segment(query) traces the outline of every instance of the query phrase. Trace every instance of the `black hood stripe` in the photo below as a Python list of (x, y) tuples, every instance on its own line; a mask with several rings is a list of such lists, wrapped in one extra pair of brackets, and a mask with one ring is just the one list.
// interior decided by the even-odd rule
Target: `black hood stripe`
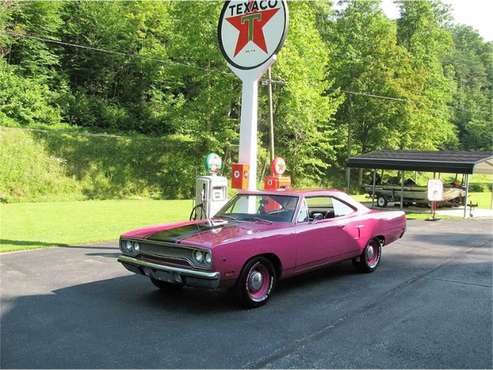
[(192, 224), (166, 230), (163, 230), (152, 234), (147, 237), (148, 240), (157, 241), (175, 242), (176, 243), (188, 237), (204, 232), (208, 231), (216, 227), (223, 227), (228, 225), (209, 226), (207, 223), (203, 223), (199, 224)]

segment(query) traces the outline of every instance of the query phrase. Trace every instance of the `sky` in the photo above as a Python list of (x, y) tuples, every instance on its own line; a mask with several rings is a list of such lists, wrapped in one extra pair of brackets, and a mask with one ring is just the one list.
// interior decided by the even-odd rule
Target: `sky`
[[(485, 41), (493, 41), (493, 0), (441, 0), (445, 3), (451, 5), (452, 9), (452, 14), (457, 24), (458, 23), (465, 24), (471, 26), (479, 32)], [(383, 10), (388, 17), (395, 20), (399, 14), (398, 10), (392, 0), (382, 0), (382, 6)]]

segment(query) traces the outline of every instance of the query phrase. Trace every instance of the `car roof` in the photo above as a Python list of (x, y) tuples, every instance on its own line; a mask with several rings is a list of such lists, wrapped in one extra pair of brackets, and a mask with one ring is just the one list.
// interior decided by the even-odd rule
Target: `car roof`
[(262, 194), (282, 196), (311, 197), (316, 196), (333, 196), (349, 204), (355, 208), (359, 211), (368, 211), (368, 208), (345, 193), (339, 190), (335, 189), (327, 189), (319, 188), (317, 189), (291, 189), (271, 190), (267, 191), (263, 190), (249, 191), (240, 191), (239, 195), (240, 194), (255, 194), (257, 195)]
[(300, 196), (309, 196), (330, 195), (340, 194), (344, 192), (342, 192), (336, 189), (326, 189), (322, 188), (312, 189), (295, 189), (289, 188), (291, 189), (267, 190), (244, 191), (240, 191), (240, 194), (267, 194), (271, 195)]

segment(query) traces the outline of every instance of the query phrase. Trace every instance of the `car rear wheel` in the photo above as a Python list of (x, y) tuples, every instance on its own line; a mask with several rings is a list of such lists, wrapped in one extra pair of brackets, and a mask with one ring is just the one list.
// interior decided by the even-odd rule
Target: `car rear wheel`
[(359, 257), (353, 259), (353, 264), (357, 269), (359, 271), (368, 273), (375, 271), (379, 264), (381, 259), (381, 254), (382, 248), (381, 243), (377, 240), (371, 239)]
[(153, 284), (162, 291), (170, 292), (174, 292), (179, 291), (183, 288), (184, 285), (180, 283), (170, 283), (156, 279), (151, 277), (150, 279)]
[(276, 283), (276, 275), (274, 267), (271, 261), (264, 257), (255, 257), (246, 264), (243, 269), (235, 288), (235, 292), (239, 302), (244, 308), (255, 308), (263, 305), (268, 301)]

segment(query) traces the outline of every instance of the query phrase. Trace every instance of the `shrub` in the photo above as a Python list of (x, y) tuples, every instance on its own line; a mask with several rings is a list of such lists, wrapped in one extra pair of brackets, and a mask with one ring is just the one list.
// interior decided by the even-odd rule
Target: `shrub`
[(22, 77), (15, 73), (15, 67), (10, 66), (0, 59), (0, 124), (4, 126), (54, 125), (61, 123), (61, 116), (59, 107), (55, 104), (56, 96), (47, 85), (40, 83), (33, 79)]

